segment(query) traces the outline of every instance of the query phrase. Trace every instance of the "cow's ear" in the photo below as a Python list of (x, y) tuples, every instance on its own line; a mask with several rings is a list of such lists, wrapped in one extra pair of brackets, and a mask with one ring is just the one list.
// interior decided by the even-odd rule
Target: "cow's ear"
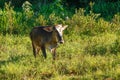
[(67, 25), (66, 25), (62, 27), (62, 30), (64, 30), (69, 26)]
[(42, 29), (46, 31), (48, 32), (52, 32), (53, 31), (53, 27), (46, 27)]

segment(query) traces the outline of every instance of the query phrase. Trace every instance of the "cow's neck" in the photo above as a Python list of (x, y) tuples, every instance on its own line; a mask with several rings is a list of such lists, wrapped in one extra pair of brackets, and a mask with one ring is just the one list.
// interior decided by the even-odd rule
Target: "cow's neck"
[(57, 43), (57, 33), (54, 31), (53, 30), (51, 37), (51, 42), (53, 43)]

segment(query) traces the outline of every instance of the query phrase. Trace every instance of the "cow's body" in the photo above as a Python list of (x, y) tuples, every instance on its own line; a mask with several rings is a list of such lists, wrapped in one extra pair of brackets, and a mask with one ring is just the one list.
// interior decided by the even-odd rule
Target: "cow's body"
[(63, 25), (56, 25), (58, 26), (50, 27), (52, 26), (47, 26), (35, 27), (33, 28), (30, 34), (30, 36), (32, 43), (34, 56), (36, 57), (36, 54), (38, 54), (40, 49), (41, 49), (43, 54), (45, 58), (47, 57), (46, 54), (46, 47), (48, 47), (51, 51), (53, 55), (53, 59), (55, 59), (56, 49), (56, 48), (58, 44), (59, 43), (63, 43), (64, 42), (62, 37), (62, 33), (61, 31), (60, 33), (60, 28), (62, 32), (63, 31), (66, 27), (67, 26), (63, 27), (61, 26)]

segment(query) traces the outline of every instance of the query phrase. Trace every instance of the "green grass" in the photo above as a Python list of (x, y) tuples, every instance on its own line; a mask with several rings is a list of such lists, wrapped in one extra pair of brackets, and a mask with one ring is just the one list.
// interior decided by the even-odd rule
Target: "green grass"
[[(60, 45), (57, 50), (57, 60), (55, 61), (52, 60), (52, 56), (50, 52), (48, 50), (47, 52), (48, 58), (46, 59), (44, 59), (41, 53), (38, 55), (36, 59), (35, 59), (33, 55), (32, 50), (31, 42), (28, 36), (19, 36), (7, 35), (5, 36), (1, 35), (0, 38), (0, 79), (3, 80), (101, 80), (108, 79), (119, 80), (120, 78), (120, 53), (118, 49), (117, 51), (117, 47), (114, 47), (116, 40), (119, 40), (119, 36), (114, 34), (107, 33), (107, 34), (104, 33), (103, 35), (99, 35), (91, 37), (87, 37), (75, 36), (65, 36), (65, 44)], [(112, 45), (115, 50), (116, 48), (116, 54), (113, 50), (114, 54), (110, 51), (111, 47)], [(102, 46), (103, 47), (108, 49), (104, 51), (103, 52), (102, 48), (98, 46)], [(93, 48), (93, 45), (97, 45), (95, 46)], [(120, 44), (116, 45), (119, 46), (119, 45)], [(93, 53), (96, 52), (96, 54)], [(72, 37), (74, 38), (73, 40)]]

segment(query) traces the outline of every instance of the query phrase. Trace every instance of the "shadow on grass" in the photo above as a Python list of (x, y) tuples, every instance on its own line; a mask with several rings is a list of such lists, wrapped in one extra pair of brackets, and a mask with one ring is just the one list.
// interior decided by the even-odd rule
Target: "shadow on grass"
[(17, 56), (12, 56), (10, 57), (6, 60), (0, 60), (0, 66), (5, 65), (9, 63), (16, 63), (23, 59), (24, 58), (31, 56), (29, 55), (15, 55)]
[(23, 58), (29, 55), (18, 55), (16, 56), (11, 56), (6, 60), (0, 60), (0, 76), (1, 74), (0, 78), (1, 80), (4, 79), (8, 79), (7, 75), (4, 69), (3, 71), (2, 68), (3, 67), (10, 63), (17, 63), (18, 62)]

